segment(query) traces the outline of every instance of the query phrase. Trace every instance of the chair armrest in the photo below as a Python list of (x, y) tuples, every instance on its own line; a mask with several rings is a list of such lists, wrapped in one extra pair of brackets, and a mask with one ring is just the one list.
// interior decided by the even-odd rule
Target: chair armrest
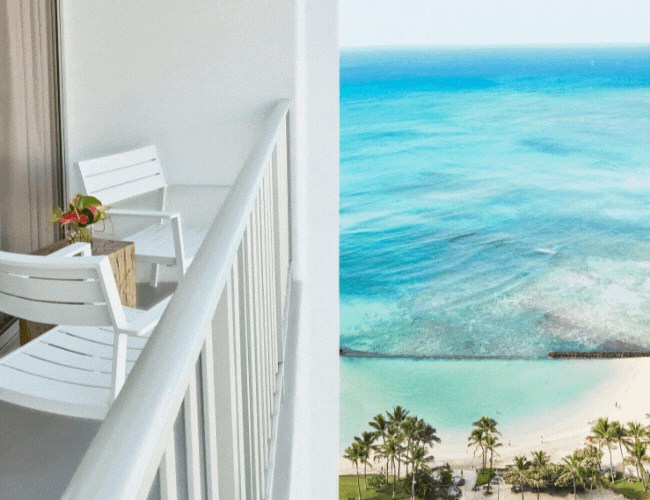
[(163, 219), (169, 220), (172, 232), (175, 254), (180, 275), (181, 278), (189, 265), (185, 256), (182, 230), (181, 229), (181, 216), (179, 212), (155, 211), (147, 210), (115, 209), (111, 209), (106, 213), (110, 216), (117, 215), (117, 216), (146, 217), (159, 219), (162, 224)]
[(81, 256), (92, 256), (91, 247), (90, 243), (83, 243), (79, 242), (64, 247), (48, 255), (48, 257), (71, 257), (80, 255)]
[(109, 209), (106, 215), (113, 216), (126, 216), (143, 218), (147, 218), (166, 219), (170, 220), (175, 219), (180, 217), (180, 214), (178, 212), (147, 210), (125, 209)]
[(120, 331), (129, 335), (136, 336), (143, 336), (152, 331), (159, 321), (171, 298), (171, 296), (168, 297), (140, 315), (132, 321), (127, 323), (125, 327), (121, 328)]

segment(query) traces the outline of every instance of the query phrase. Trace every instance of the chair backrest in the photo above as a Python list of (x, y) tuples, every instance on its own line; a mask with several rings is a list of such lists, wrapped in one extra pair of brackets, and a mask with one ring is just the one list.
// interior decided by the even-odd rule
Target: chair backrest
[(17, 254), (0, 251), (0, 311), (20, 318), (48, 324), (61, 324), (85, 326), (112, 326), (118, 330), (126, 325), (125, 315), (120, 302), (119, 295), (108, 257), (52, 257)]
[(101, 200), (104, 204), (110, 205), (114, 203), (155, 191), (162, 190), (163, 208), (165, 192), (167, 187), (155, 146), (152, 145), (142, 148), (108, 156), (81, 161), (78, 164), (86, 194), (94, 196)]

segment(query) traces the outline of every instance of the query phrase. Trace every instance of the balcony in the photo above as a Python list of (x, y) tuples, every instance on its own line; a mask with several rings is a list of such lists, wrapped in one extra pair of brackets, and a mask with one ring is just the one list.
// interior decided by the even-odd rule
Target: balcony
[[(301, 287), (292, 277), (288, 142), (288, 101), (278, 101), (267, 120), (260, 139), (231, 188), (194, 261), (179, 284), (168, 307), (104, 421), (90, 430), (83, 421), (66, 422), (73, 430), (77, 423), (81, 437), (96, 434), (83, 454), (78, 443), (60, 444), (56, 453), (75, 461), (75, 454), (83, 455), (71, 479), (59, 470), (56, 481), (34, 482), (32, 491), (24, 484), (19, 487), (24, 498), (102, 498), (111, 499), (144, 498), (198, 498), (244, 499), (288, 498), (291, 431), (291, 404), (294, 390), (295, 346)], [(44, 428), (35, 429), (44, 443), (57, 442)], [(3, 481), (8, 490), (0, 494), (14, 495), (10, 481)], [(65, 491), (56, 491), (56, 483), (67, 484)], [(12, 449), (26, 443), (11, 443)]]

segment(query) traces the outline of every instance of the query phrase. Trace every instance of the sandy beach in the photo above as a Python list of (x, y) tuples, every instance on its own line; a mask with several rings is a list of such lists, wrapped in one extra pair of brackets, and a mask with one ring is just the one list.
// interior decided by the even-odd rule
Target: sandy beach
[[(648, 422), (644, 415), (650, 411), (650, 402), (648, 398), (650, 391), (650, 358), (638, 358), (634, 359), (614, 359), (607, 362), (613, 365), (612, 375), (593, 389), (588, 391), (569, 405), (565, 405), (542, 414), (516, 422), (498, 421), (503, 447), (499, 449), (500, 456), (495, 459), (496, 467), (508, 465), (516, 455), (528, 454), (535, 450), (545, 450), (551, 457), (552, 461), (557, 461), (583, 445), (593, 422), (600, 417), (605, 417), (625, 423), (632, 421)], [(438, 434), (443, 441), (432, 449), (436, 464), (448, 463), (458, 470), (470, 470), (480, 466), (480, 456), (474, 457), (473, 451), (467, 447), (467, 437), (471, 429), (464, 433), (449, 434), (442, 428), (438, 428)], [(353, 473), (354, 469), (341, 457), (339, 470), (341, 474)], [(620, 453), (613, 449), (613, 458), (615, 465), (620, 463)], [(610, 460), (606, 454), (603, 461)], [(498, 420), (498, 415), (492, 416)]]

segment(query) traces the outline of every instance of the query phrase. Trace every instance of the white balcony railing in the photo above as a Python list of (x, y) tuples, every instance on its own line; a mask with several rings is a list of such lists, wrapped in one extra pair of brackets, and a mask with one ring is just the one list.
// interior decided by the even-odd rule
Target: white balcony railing
[(63, 498), (74, 499), (188, 498), (251, 499), (270, 499), (276, 472), (275, 461), (285, 364), (283, 360), (291, 283), (291, 248), (288, 170), (287, 101), (278, 102), (267, 122), (262, 140), (249, 158), (205, 240), (146, 347), (67, 488)]

